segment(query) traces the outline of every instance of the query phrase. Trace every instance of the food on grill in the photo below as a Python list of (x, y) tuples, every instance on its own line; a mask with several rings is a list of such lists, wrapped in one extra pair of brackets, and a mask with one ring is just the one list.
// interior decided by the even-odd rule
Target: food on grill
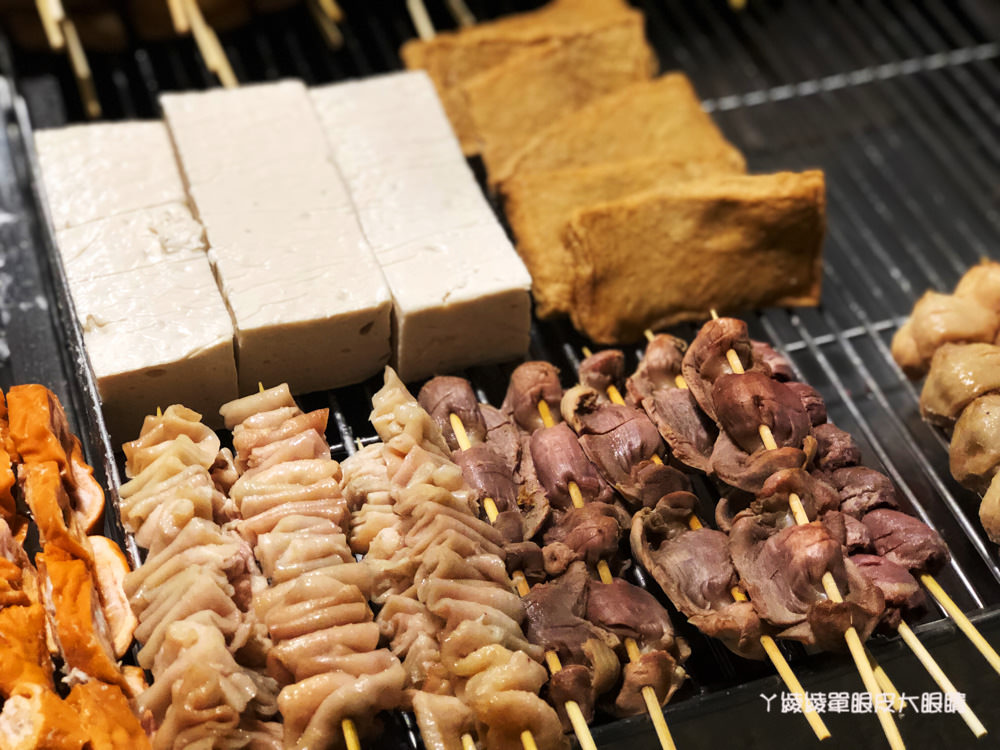
[(529, 276), (486, 200), (460, 150), (429, 79), (423, 72), (408, 72), (318, 88), (310, 91), (334, 161), (345, 179), (364, 232), (385, 275), (393, 300), (393, 365), (406, 382), (478, 363), (510, 360), (524, 355), (529, 343), (530, 309)]
[(984, 261), (966, 272), (951, 295), (928, 291), (918, 301), (909, 320), (897, 331), (892, 343), (892, 356), (907, 376), (914, 379), (927, 375), (920, 397), (921, 415), (929, 421), (951, 431), (950, 458), (951, 474), (963, 485), (984, 494), (979, 517), (991, 540), (1000, 543), (1000, 501), (995, 477), (1000, 466), (1000, 449), (994, 425), (999, 406), (995, 372), (1000, 359), (1000, 346), (996, 346), (1000, 316), (1000, 263)]
[(630, 195), (717, 173), (741, 173), (744, 169), (726, 154), (709, 155), (704, 160), (670, 161), (642, 158), (626, 161), (515, 174), (503, 184), (504, 209), (517, 240), (518, 251), (531, 272), (536, 314), (544, 318), (572, 310), (575, 275), (570, 270), (574, 258), (563, 240), (563, 231), (577, 209), (620, 199)]
[(206, 256), (202, 228), (186, 206), (186, 195), (166, 128), (158, 122), (74, 127), (38, 133), (39, 155), (60, 251), (91, 363), (96, 376), (110, 432), (118, 438), (134, 434), (141, 416), (161, 404), (182, 400), (206, 411), (237, 394), (232, 324)]
[(509, 172), (490, 176), (497, 181), (504, 181), (512, 175), (645, 159), (670, 162), (705, 161), (715, 164), (727, 164), (736, 172), (745, 172), (745, 162), (739, 151), (727, 141), (703, 109), (689, 79), (681, 73), (668, 73), (654, 80), (634, 83), (564, 115), (550, 124), (520, 151)]
[(381, 272), (362, 234), (350, 197), (334, 165), (327, 158), (326, 140), (303, 84), (291, 81), (244, 87), (237, 90), (163, 95), (161, 102), (196, 211), (206, 229), (220, 285), (235, 323), (241, 393), (253, 392), (259, 382), (287, 382), (299, 393), (353, 383), (376, 372), (389, 356), (389, 293)]
[(920, 398), (921, 413), (926, 420), (945, 427), (953, 425), (963, 410), (977, 398), (1000, 388), (1000, 347), (987, 343), (954, 344), (946, 343), (935, 352)]
[(79, 226), (93, 221), (169, 204), (185, 204), (186, 194), (167, 130), (161, 122), (129, 122), (81, 125), (36, 132), (35, 141), (51, 218), (56, 231)]
[[(825, 218), (823, 173), (815, 171), (692, 181), (579, 210), (567, 226), (564, 239), (575, 262), (575, 283), (571, 313), (574, 325), (596, 341), (607, 343), (639, 339), (644, 329), (702, 318), (706, 309), (740, 310), (770, 305), (812, 305), (818, 303)], [(688, 252), (697, 246), (699, 262), (692, 265)], [(613, 255), (606, 252), (607, 247), (618, 248)]]
[(630, 10), (628, 4), (622, 0), (553, 0), (540, 9), (507, 16), (457, 31), (439, 33), (429, 40), (413, 39), (403, 45), (399, 53), (407, 68), (425, 70), (435, 84), (438, 94), (466, 154), (478, 153), (479, 143), (462, 88), (464, 83), (502, 63), (519, 52), (574, 36), (580, 28), (587, 29), (604, 20), (612, 21)]
[(236, 505), (237, 528), (251, 547), (270, 586), (254, 593), (254, 610), (268, 629), (272, 644), (266, 651), (268, 670), (282, 687), (276, 699), (283, 719), (286, 746), (329, 746), (342, 732), (342, 722), (349, 718), (362, 734), (370, 734), (378, 711), (400, 705), (405, 674), (397, 658), (385, 649), (378, 649), (379, 631), (367, 603), (368, 595), (355, 582), (366, 578), (347, 547), (348, 513), (340, 487), (340, 466), (331, 459), (325, 437), (327, 409), (302, 414), (285, 385), (222, 406), (236, 448), (235, 465), (242, 473), (228, 493)]
[(538, 132), (563, 115), (636, 81), (648, 80), (655, 71), (655, 54), (645, 42), (642, 13), (632, 10), (580, 27), (576, 33), (520, 52), (468, 81), (462, 87), (465, 104), (486, 169), (491, 176), (510, 174), (510, 161)]
[(983, 306), (975, 299), (956, 295), (949, 295), (928, 291), (918, 300), (909, 319), (895, 334), (892, 344), (893, 357), (908, 376), (915, 379), (924, 376), (929, 368), (934, 353), (944, 343), (965, 343), (980, 342), (993, 343), (1000, 328), (1000, 306), (992, 309)]
[(58, 750), (80, 750), (88, 745), (89, 738), (84, 728), (80, 726), (80, 716), (52, 690), (41, 686), (27, 684), (19, 687), (5, 702), (0, 717), (0, 737), (3, 741), (3, 746), (12, 750), (32, 750), (39, 748)]

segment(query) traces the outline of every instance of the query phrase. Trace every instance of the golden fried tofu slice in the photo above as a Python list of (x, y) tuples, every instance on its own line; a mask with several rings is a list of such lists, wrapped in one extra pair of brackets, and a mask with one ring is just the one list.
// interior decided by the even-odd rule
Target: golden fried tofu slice
[(728, 142), (704, 110), (689, 80), (684, 74), (673, 72), (651, 81), (639, 81), (594, 101), (575, 111), (566, 113), (532, 138), (509, 163), (509, 171), (490, 176), (493, 181), (501, 182), (513, 174), (552, 170), (645, 158), (653, 160), (681, 161), (729, 160), (733, 171), (745, 171), (745, 162), (740, 152)]
[(638, 11), (619, 14), (609, 21), (604, 20), (580, 31), (521, 52), (467, 82), (462, 88), (467, 109), (480, 145), (480, 152), (492, 181), (511, 172), (510, 159), (536, 135), (554, 121), (605, 95), (615, 92), (635, 82), (648, 80), (656, 70), (655, 55), (645, 40), (643, 17)]
[(518, 251), (531, 275), (536, 314), (543, 318), (569, 313), (572, 305), (573, 274), (566, 271), (572, 266), (573, 258), (563, 241), (562, 233), (577, 209), (623, 198), (629, 195), (715, 174), (740, 173), (732, 160), (722, 154), (703, 161), (668, 161), (644, 159), (516, 175), (502, 185), (506, 215), (516, 238)]
[(624, 0), (555, 0), (538, 10), (507, 16), (453, 32), (442, 32), (429, 40), (413, 39), (404, 44), (399, 52), (407, 69), (424, 69), (433, 81), (454, 129), (467, 156), (478, 153), (478, 143), (472, 121), (465, 108), (465, 100), (460, 88), (463, 83), (522, 51), (574, 33), (580, 25), (591, 25), (600, 19), (629, 11), (630, 5)]
[(71, 556), (84, 561), (89, 568), (93, 568), (93, 555), (89, 541), (77, 517), (72, 511), (69, 497), (63, 484), (58, 464), (52, 461), (37, 463), (26, 463), (19, 466), (19, 476), (25, 500), (39, 529), (41, 540), (46, 547), (58, 547)]
[(787, 306), (816, 305), (819, 299), (822, 264), (821, 251), (825, 228), (825, 182), (821, 171), (764, 175), (715, 177), (681, 183), (673, 187), (639, 194), (577, 211), (567, 226), (564, 238), (574, 259), (575, 282), (571, 317), (575, 326), (599, 343), (611, 343), (640, 340), (644, 329), (665, 327), (682, 321), (704, 319), (713, 308), (723, 315), (772, 305)]

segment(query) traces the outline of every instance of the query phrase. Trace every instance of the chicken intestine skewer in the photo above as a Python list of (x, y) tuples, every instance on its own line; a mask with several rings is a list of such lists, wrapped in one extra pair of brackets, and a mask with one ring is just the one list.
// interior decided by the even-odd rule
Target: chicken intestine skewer
[[(414, 693), (414, 706), (424, 739), (442, 743), (439, 747), (454, 747), (459, 738), (441, 729), (454, 722), (445, 710), (434, 710), (450, 697), (433, 695), (429, 689), (456, 694), (450, 705), (457, 709), (468, 704), (480, 729), (480, 736), (489, 748), (533, 743), (541, 747), (563, 747), (565, 742), (555, 711), (536, 696), (545, 679), (541, 650), (529, 644), (521, 630), (524, 608), (513, 591), (502, 560), (501, 536), (488, 524), (476, 518), (473, 494), (450, 457), (439, 429), (390, 369), (386, 371), (386, 386), (374, 396), (372, 422), (383, 442), (381, 451), (387, 483), (375, 502), (385, 503), (387, 491), (396, 520), (377, 519), (385, 526), (372, 538), (356, 537), (356, 542), (369, 544), (368, 559), (389, 584), (379, 595), (385, 601), (379, 618), (395, 649), (406, 650), (404, 665), (423, 689)], [(358, 481), (377, 488), (379, 469), (361, 467), (360, 453), (345, 462), (345, 492), (356, 513), (367, 511), (352, 487)], [(437, 652), (433, 660), (419, 657)]]
[(285, 721), (285, 744), (292, 747), (333, 747), (339, 731), (348, 750), (359, 748), (359, 731), (368, 732), (378, 711), (399, 705), (405, 673), (391, 652), (377, 649), (379, 632), (367, 603), (370, 573), (363, 564), (355, 563), (347, 543), (348, 513), (340, 488), (341, 470), (331, 458), (325, 435), (328, 409), (302, 414), (284, 385), (225, 404), (220, 410), (233, 434), (237, 478), (228, 492), (235, 505), (237, 529), (251, 545), (270, 586), (254, 594), (254, 608), (267, 626), (274, 645), (267, 654), (268, 669), (283, 685), (277, 701)]

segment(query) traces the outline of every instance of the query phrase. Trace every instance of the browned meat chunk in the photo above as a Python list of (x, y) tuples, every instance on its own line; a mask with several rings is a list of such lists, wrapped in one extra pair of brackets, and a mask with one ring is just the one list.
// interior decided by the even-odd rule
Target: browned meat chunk
[(813, 428), (812, 433), (817, 442), (816, 463), (819, 469), (829, 472), (846, 467), (855, 466), (861, 462), (861, 453), (850, 434), (838, 428), (831, 423), (824, 423)]
[(761, 491), (765, 481), (779, 470), (803, 467), (806, 462), (806, 453), (800, 449), (789, 447), (767, 450), (762, 447), (750, 455), (733, 443), (727, 433), (720, 432), (711, 455), (712, 473), (724, 482), (739, 489), (755, 494)]
[(592, 566), (602, 559), (613, 557), (617, 554), (621, 538), (629, 527), (629, 515), (618, 506), (600, 502), (593, 502), (578, 508), (572, 508), (558, 517), (554, 525), (544, 532), (545, 551), (548, 571), (552, 575), (558, 574), (569, 562), (581, 560)]
[(564, 393), (558, 377), (558, 370), (550, 363), (538, 361), (529, 361), (518, 366), (511, 375), (507, 392), (501, 408), (502, 412), (512, 417), (515, 423), (523, 430), (530, 433), (544, 426), (538, 407), (540, 401), (544, 400), (548, 405), (554, 420), (559, 422), (559, 405)]
[(835, 488), (824, 480), (801, 469), (785, 469), (777, 472), (766, 480), (751, 507), (756, 514), (789, 512), (789, 500), (791, 493), (797, 495), (810, 520), (814, 520), (825, 512), (838, 509), (840, 498)]
[(480, 409), (486, 428), (485, 442), (499, 455), (505, 464), (512, 472), (516, 471), (520, 462), (521, 440), (517, 427), (510, 419), (499, 410), (487, 404), (481, 404)]
[(688, 387), (703, 410), (714, 420), (716, 415), (712, 398), (712, 388), (716, 380), (723, 375), (734, 373), (727, 358), (727, 350), (733, 349), (746, 372), (754, 369), (753, 351), (745, 322), (732, 318), (720, 318), (706, 322), (685, 353), (682, 364), (682, 373)]
[(909, 319), (896, 333), (892, 342), (892, 354), (897, 363), (910, 379), (918, 379), (926, 373), (935, 352), (944, 343), (994, 342), (1000, 322), (999, 310), (985, 307), (973, 298), (928, 291), (918, 300)]
[(516, 571), (521, 571), (529, 583), (534, 584), (545, 580), (546, 574), (542, 549), (536, 543), (528, 541), (505, 544), (506, 564), (508, 573), (512, 575)]
[(580, 707), (582, 713), (588, 723), (593, 719), (595, 701), (596, 697), (593, 682), (593, 670), (582, 664), (569, 664), (551, 675), (548, 685), (548, 693), (549, 703), (555, 706), (563, 724), (564, 731), (568, 732), (572, 731), (572, 725), (565, 711), (567, 701), (575, 701)]
[(991, 310), (1000, 311), (1000, 263), (990, 260), (984, 260), (969, 269), (958, 283), (954, 291), (955, 296), (974, 300), (984, 307)]
[(866, 554), (859, 554), (849, 557), (850, 562), (882, 592), (886, 606), (883, 622), (891, 631), (895, 631), (905, 615), (923, 610), (926, 600), (919, 583), (905, 568), (883, 557)]
[(864, 516), (862, 520), (871, 533), (873, 545), (877, 554), (913, 572), (934, 574), (940, 570), (951, 557), (943, 540), (937, 532), (918, 519), (901, 512), (889, 509), (877, 509)]
[(899, 507), (895, 495), (895, 490), (891, 480), (884, 474), (864, 466), (853, 466), (838, 469), (827, 475), (840, 496), (840, 510), (860, 520), (865, 514), (876, 508), (884, 507), (894, 509)]
[(973, 400), (992, 391), (1000, 390), (1000, 347), (985, 343), (943, 344), (935, 353), (920, 398), (921, 412), (925, 419), (939, 425), (950, 426)]
[(472, 445), (482, 443), (486, 437), (486, 426), (480, 411), (478, 399), (469, 382), (463, 378), (448, 376), (441, 376), (430, 379), (421, 389), (417, 401), (431, 416), (439, 426), (450, 450), (457, 451), (460, 447), (450, 420), (450, 415), (455, 414), (460, 420)]
[(976, 399), (963, 410), (955, 425), (949, 450), (951, 472), (954, 478), (962, 484), (978, 492), (985, 492), (1000, 465), (1000, 394), (987, 394)]
[(609, 349), (594, 353), (581, 362), (578, 375), (581, 383), (605, 395), (610, 385), (620, 389), (624, 383), (625, 365), (624, 353), (620, 350), (614, 349)]
[(813, 426), (821, 425), (827, 421), (827, 413), (826, 406), (822, 398), (816, 390), (806, 384), (798, 382), (790, 382), (785, 385), (791, 391), (796, 394), (809, 417), (810, 421)]
[[(845, 563), (840, 543), (819, 522), (777, 529), (758, 516), (744, 514), (734, 522), (729, 542), (732, 558), (741, 580), (762, 619), (781, 629), (780, 636), (829, 649), (844, 648), (843, 634), (850, 625), (856, 627), (862, 639), (867, 638), (884, 610), (884, 601), (876, 588)], [(848, 592), (840, 604), (827, 598), (822, 581), (826, 572), (831, 572), (840, 590)]]
[(717, 422), (744, 451), (751, 453), (761, 447), (760, 426), (765, 425), (769, 428), (778, 446), (800, 448), (805, 437), (810, 432), (811, 422), (801, 401), (794, 392), (781, 383), (760, 372), (749, 372), (742, 374), (725, 374), (716, 379), (712, 388), (712, 400)]
[(642, 695), (643, 688), (647, 686), (652, 687), (659, 703), (665, 704), (686, 678), (686, 673), (672, 654), (665, 651), (655, 651), (641, 654), (637, 661), (624, 664), (624, 683), (614, 703), (615, 714), (619, 716), (630, 716), (644, 713), (648, 710)]
[(453, 453), (453, 460), (461, 468), (464, 479), (477, 493), (477, 499), (492, 498), (500, 512), (518, 510), (517, 499), (518, 491), (511, 471), (501, 458), (488, 444), (476, 444), (465, 450), (458, 450)]
[(822, 514), (821, 521), (832, 537), (838, 540), (848, 553), (862, 552), (871, 549), (872, 542), (871, 535), (867, 527), (859, 520), (841, 511), (833, 510)]
[(608, 502), (612, 495), (611, 489), (585, 454), (576, 435), (564, 422), (553, 427), (536, 430), (530, 437), (530, 451), (536, 474), (547, 495), (550, 505), (561, 510), (574, 506), (569, 487), (570, 482), (575, 482), (585, 503), (593, 501)]
[(797, 378), (794, 370), (789, 360), (764, 341), (751, 340), (754, 361), (765, 367), (770, 376), (776, 380), (783, 382), (795, 381)]
[(677, 378), (681, 373), (682, 361), (688, 344), (683, 340), (667, 334), (658, 334), (648, 343), (644, 355), (635, 372), (626, 382), (629, 404), (638, 405), (643, 399), (651, 396), (655, 390), (662, 388), (673, 389), (678, 387)]
[(676, 642), (673, 626), (668, 613), (649, 592), (618, 578), (607, 584), (594, 580), (589, 581), (586, 619), (614, 633), (620, 638), (633, 638), (642, 651), (661, 650), (678, 652), (678, 648), (683, 649), (686, 644)]
[(642, 400), (642, 406), (677, 460), (701, 472), (708, 473), (711, 469), (711, 455), (717, 436), (717, 427), (699, 407), (688, 389), (672, 388), (659, 388)]

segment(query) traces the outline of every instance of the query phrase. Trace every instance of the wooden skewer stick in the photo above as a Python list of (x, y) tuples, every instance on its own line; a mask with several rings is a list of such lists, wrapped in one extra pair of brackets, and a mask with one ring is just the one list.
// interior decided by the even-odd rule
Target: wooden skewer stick
[(361, 745), (355, 724), (352, 719), (346, 718), (341, 721), (342, 732), (344, 736), (345, 744), (347, 750), (361, 750)]
[(71, 19), (63, 17), (60, 27), (66, 43), (66, 47), (71, 65), (87, 118), (96, 119), (101, 117), (102, 111), (94, 83), (92, 72), (75, 25)]
[[(902, 750), (905, 746), (896, 723), (887, 707), (880, 707), (879, 696), (880, 688), (873, 669), (865, 653), (865, 649), (855, 628), (851, 625), (845, 633), (845, 639), (866, 689), (869, 693), (876, 713), (892, 750)], [(836, 603), (842, 602), (843, 598), (831, 573), (827, 570), (822, 577), (822, 583), (828, 598)], [(802, 525), (810, 523), (800, 500), (794, 492), (789, 495), (789, 504), (797, 524)], [(734, 373), (742, 375), (745, 371), (735, 351), (731, 348), (726, 351), (727, 359)], [(777, 447), (771, 435), (770, 446), (764, 438), (765, 432), (770, 436), (770, 430), (763, 424), (760, 431), (766, 449), (773, 450)], [(713, 319), (719, 318), (713, 309), (712, 314)]]
[[(768, 635), (762, 635), (759, 642), (791, 694), (801, 696), (803, 715), (820, 741), (828, 739), (831, 735), (822, 718), (808, 699), (803, 687), (773, 638)], [(624, 405), (625, 401), (617, 387), (613, 383), (607, 387), (608, 396), (613, 403)], [(693, 531), (702, 528), (702, 524), (695, 514), (690, 514), (688, 521), (689, 526)], [(731, 594), (735, 601), (748, 601), (747, 596), (736, 587), (732, 587)], [(687, 385), (681, 376), (678, 376), (679, 387), (687, 389)], [(662, 463), (660, 457), (654, 454), (652, 461)], [(590, 356), (589, 350), (584, 348), (584, 355)]]
[(1000, 674), (1000, 656), (957, 605), (951, 597), (947, 594), (934, 577), (928, 574), (922, 574), (920, 577), (921, 581), (934, 597), (954, 620), (956, 624), (982, 654), (993, 668)]
[(457, 23), (462, 27), (468, 27), (474, 25), (476, 22), (475, 16), (471, 13), (464, 0), (446, 0), (447, 7)]
[(216, 33), (206, 22), (198, 4), (198, 0), (182, 0), (197, 45), (207, 68), (217, 76), (221, 84), (227, 88), (236, 88), (239, 83)]
[(427, 41), (431, 39), (435, 36), (435, 30), (430, 18), (429, 14), (422, 0), (406, 0), (406, 4), (409, 15), (420, 39)]
[(344, 14), (338, 3), (334, 0), (316, 0), (317, 4), (326, 16), (334, 23), (341, 23), (344, 19)]
[[(577, 701), (569, 700), (563, 704), (582, 750), (597, 750), (585, 718)], [(452, 413), (448, 417), (461, 450), (467, 450), (472, 446), (463, 423), (457, 414)], [(556, 652), (551, 650), (544, 653), (550, 673), (556, 673), (563, 668)], [(530, 587), (521, 571), (516, 571), (513, 578), (520, 596), (524, 597), (529, 593)], [(491, 524), (495, 522), (499, 514), (498, 509), (492, 498), (486, 497), (484, 501), (484, 507)], [(526, 731), (521, 734), (524, 750), (530, 750), (536, 746), (530, 731)], [(530, 745), (526, 741), (530, 739)]]
[(462, 735), (461, 739), (463, 750), (476, 750), (476, 746), (472, 736), (466, 733)]
[(176, 33), (180, 35), (184, 35), (190, 32), (191, 28), (184, 6), (184, 0), (166, 0), (167, 5), (173, 27)]
[[(652, 686), (647, 685), (642, 688), (642, 695), (662, 748), (666, 750), (676, 750), (676, 746), (665, 720), (662, 707)], [(583, 508), (585, 503), (578, 485), (571, 479), (568, 484), (568, 489), (575, 508)], [(548, 405), (544, 400), (539, 400), (537, 407), (545, 427), (550, 427), (554, 425), (554, 420)], [(597, 564), (597, 570), (602, 583), (610, 584), (614, 581), (606, 560), (600, 560)], [(630, 660), (635, 663), (641, 655), (637, 644), (633, 638), (629, 637), (625, 639), (626, 651)]]
[(307, 7), (310, 12), (326, 43), (331, 49), (336, 50), (343, 46), (344, 40), (343, 34), (337, 24), (338, 20), (344, 16), (335, 3), (331, 9), (326, 3), (331, 3), (331, 0), (307, 0)]
[(54, 50), (61, 50), (65, 45), (65, 40), (61, 26), (65, 16), (60, 0), (34, 0), (49, 46)]

